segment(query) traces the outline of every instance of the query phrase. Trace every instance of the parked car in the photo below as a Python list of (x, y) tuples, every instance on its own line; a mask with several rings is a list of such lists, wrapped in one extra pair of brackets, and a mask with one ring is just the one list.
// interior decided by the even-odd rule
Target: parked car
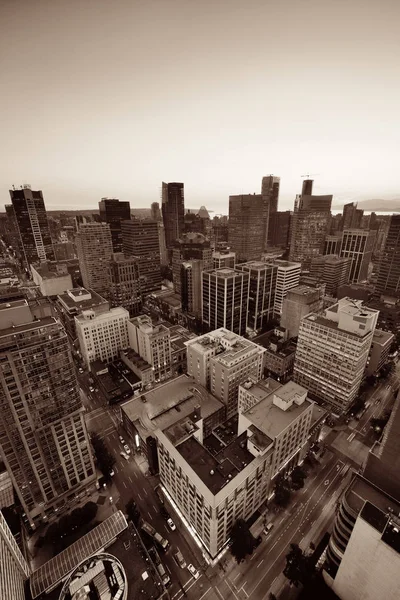
[(114, 470), (112, 469), (109, 474), (112, 478), (115, 474)]
[(124, 439), (120, 434), (119, 439), (121, 443), (121, 444), (125, 444), (125, 440)]
[(199, 573), (197, 569), (191, 564), (189, 564), (188, 567), (187, 567), (192, 576), (196, 579), (198, 579), (199, 575)]
[(80, 374), (83, 374), (84, 370), (81, 368), (78, 369)]
[(264, 534), (267, 535), (268, 535), (274, 526), (275, 525), (271, 522), (272, 523), (267, 524), (265, 528), (264, 529)]
[(179, 567), (183, 569), (186, 568), (187, 565), (185, 560), (181, 552), (179, 550), (174, 554), (174, 558)]
[(93, 386), (89, 386), (89, 391), (92, 393), (95, 391)]
[(131, 452), (131, 451), (128, 445), (127, 444), (123, 444), (125, 445), (123, 446), (126, 453), (127, 454), (129, 455)]
[(120, 452), (120, 455), (127, 460), (129, 460), (129, 458), (128, 454), (127, 454), (124, 452)]
[(170, 518), (170, 516), (168, 512), (165, 508), (166, 507), (162, 506), (160, 508), (160, 512), (161, 514), (166, 520)]
[(176, 527), (172, 519), (170, 518), (168, 518), (167, 521), (167, 523), (169, 527), (172, 531), (176, 530)]

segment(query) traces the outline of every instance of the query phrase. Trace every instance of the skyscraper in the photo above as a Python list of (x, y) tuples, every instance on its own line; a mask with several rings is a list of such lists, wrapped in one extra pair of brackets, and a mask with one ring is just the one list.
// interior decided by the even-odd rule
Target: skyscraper
[(316, 195), (301, 195), (296, 198), (294, 212), (292, 218), (291, 235), (289, 257), (291, 261), (301, 262), (303, 269), (308, 269), (312, 258), (323, 254), (325, 238), (329, 231), (331, 212), (332, 195), (314, 196)]
[(341, 414), (349, 408), (356, 398), (367, 362), (379, 311), (363, 306), (361, 301), (343, 298), (336, 304), (326, 309), (323, 315), (311, 313), (304, 317), (300, 324), (294, 368), (294, 380), (305, 387), (319, 399), (329, 403), (336, 414)]
[(263, 250), (267, 250), (269, 231), (269, 222), (271, 215), (277, 213), (278, 207), (280, 183), (280, 178), (270, 175), (262, 178), (261, 194), (263, 199), (263, 214), (264, 236), (264, 243)]
[(2, 303), (0, 323), (0, 360), (2, 367), (0, 373), (0, 408), (2, 417), (0, 421), (0, 454), (10, 476), (28, 522), (32, 528), (64, 508), (68, 502), (74, 502), (92, 486), (96, 478), (73, 361), (66, 333), (62, 325), (53, 316), (35, 320), (25, 298)]
[(30, 574), (30, 569), (17, 544), (13, 536), (1, 511), (0, 512), (0, 598), (7, 600), (26, 600), (24, 585), (26, 580)]
[(162, 217), (160, 209), (159, 204), (158, 202), (153, 202), (151, 205), (151, 219), (157, 221), (162, 221)]
[(113, 254), (112, 238), (109, 224), (98, 222), (88, 222), (80, 225), (76, 238), (76, 245), (83, 284), (85, 288), (89, 288), (108, 298), (109, 292), (109, 264)]
[(400, 215), (392, 215), (386, 240), (379, 267), (378, 282), (377, 280), (376, 291), (383, 295), (398, 297), (400, 296)]
[(237, 195), (229, 197), (229, 214), (228, 231), (229, 243), (231, 250), (235, 252), (237, 262), (244, 262), (252, 260), (260, 260), (264, 248), (265, 230), (265, 212), (264, 208), (266, 200), (261, 194), (249, 194), (245, 195)]
[(139, 268), (141, 293), (145, 294), (156, 290), (161, 289), (160, 245), (159, 236), (159, 226), (156, 221), (132, 219), (132, 220), (122, 222), (122, 237), (123, 253), (127, 256), (134, 256), (138, 259)]
[(289, 338), (293, 338), (298, 336), (299, 328), (301, 320), (304, 316), (312, 312), (317, 313), (321, 312), (323, 308), (323, 299), (324, 285), (312, 287), (302, 284), (289, 290), (283, 301), (282, 315), (280, 325), (287, 330)]
[(357, 229), (361, 228), (361, 223), (364, 211), (361, 209), (357, 209), (357, 203), (353, 202), (344, 205), (343, 210), (342, 229)]
[(14, 209), (15, 219), (20, 237), (24, 260), (26, 266), (39, 261), (51, 260), (55, 260), (54, 252), (49, 227), (42, 191), (32, 191), (29, 185), (25, 184), (22, 189), (16, 190), (10, 190), (11, 201)]
[(130, 207), (130, 203), (127, 201), (121, 201), (117, 199), (103, 198), (99, 203), (99, 209), (101, 221), (109, 224), (112, 238), (113, 252), (122, 252), (122, 245), (121, 222), (123, 220), (128, 220), (131, 218)]
[(349, 282), (354, 283), (366, 280), (368, 276), (368, 269), (372, 258), (372, 254), (375, 240), (376, 232), (374, 231), (358, 229), (344, 229), (343, 231), (340, 256), (346, 258), (351, 258), (351, 264), (349, 276)]
[(289, 238), (291, 215), (290, 211), (279, 211), (270, 213), (269, 219), (268, 240), (268, 245), (274, 247), (279, 247), (285, 249), (289, 246)]
[(237, 269), (249, 273), (249, 294), (248, 307), (247, 326), (254, 331), (259, 331), (273, 318), (278, 267), (274, 264), (270, 264), (260, 261), (252, 261), (237, 265)]
[(334, 254), (332, 255), (326, 255), (312, 259), (310, 267), (310, 276), (315, 277), (319, 281), (326, 284), (326, 294), (335, 297), (337, 297), (338, 288), (342, 285), (348, 283), (351, 264), (351, 258), (340, 257)]
[(267, 260), (266, 263), (277, 268), (276, 285), (274, 299), (274, 316), (279, 319), (282, 312), (283, 301), (288, 291), (299, 284), (301, 269), (301, 264), (278, 259), (273, 260)]
[(123, 253), (114, 253), (109, 265), (109, 278), (110, 290), (109, 295), (111, 306), (116, 307), (121, 306), (129, 312), (130, 317), (136, 316), (140, 312), (141, 304), (141, 297), (139, 271), (138, 259), (135, 257), (125, 257)]
[(223, 327), (231, 331), (240, 335), (244, 335), (246, 331), (248, 305), (249, 283), (249, 274), (236, 269), (224, 268), (213, 270), (202, 273), (202, 317), (203, 323), (212, 329)]
[(180, 294), (181, 290), (181, 266), (183, 261), (189, 261), (193, 259), (202, 261), (203, 265), (202, 270), (208, 270), (213, 268), (212, 250), (208, 239), (200, 233), (186, 233), (174, 242), (172, 253), (172, 269), (175, 292)]
[(179, 238), (184, 231), (184, 184), (175, 182), (171, 183), (162, 182), (162, 213), (165, 232), (165, 236), (166, 246), (168, 250), (172, 248), (174, 241)]

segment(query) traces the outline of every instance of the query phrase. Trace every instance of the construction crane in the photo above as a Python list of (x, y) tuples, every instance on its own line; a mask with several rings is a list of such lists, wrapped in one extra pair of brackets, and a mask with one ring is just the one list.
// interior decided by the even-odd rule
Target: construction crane
[(309, 174), (301, 175), (302, 178), (306, 178), (309, 179), (311, 177), (319, 175), (320, 174), (315, 174), (315, 173), (313, 174)]

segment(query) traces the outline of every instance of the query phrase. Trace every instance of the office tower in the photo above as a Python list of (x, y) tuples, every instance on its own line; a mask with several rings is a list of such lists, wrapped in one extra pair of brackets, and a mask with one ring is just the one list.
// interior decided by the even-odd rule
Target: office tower
[(223, 327), (231, 331), (240, 335), (244, 335), (246, 331), (249, 287), (249, 274), (235, 269), (222, 268), (206, 272), (202, 272), (202, 319), (204, 324), (210, 329)]
[(0, 512), (0, 598), (7, 600), (25, 600), (25, 582), (31, 573), (29, 566), (22, 554), (13, 536), (1, 511)]
[(355, 202), (344, 205), (343, 209), (342, 230), (351, 229), (360, 229), (364, 211), (361, 209), (357, 209), (357, 203)]
[(325, 239), (324, 246), (323, 255), (339, 255), (342, 241), (342, 233), (338, 234), (327, 235)]
[(160, 207), (158, 202), (153, 202), (151, 205), (151, 219), (158, 222), (162, 221), (162, 217)]
[(138, 260), (134, 257), (125, 257), (123, 253), (114, 253), (109, 264), (109, 280), (110, 284), (109, 295), (111, 306), (116, 307), (121, 306), (126, 309), (131, 317), (139, 314), (141, 307), (141, 297), (139, 271)]
[(23, 256), (26, 267), (35, 262), (55, 259), (46, 211), (42, 191), (32, 191), (29, 185), (24, 185), (22, 189), (16, 190), (10, 190), (11, 201), (14, 209), (15, 219), (20, 238)]
[(197, 317), (201, 316), (201, 290), (203, 266), (203, 261), (193, 259), (193, 260), (182, 262), (180, 269), (180, 277), (181, 287), (180, 291), (182, 311), (193, 315)]
[(301, 269), (301, 264), (278, 259), (267, 260), (266, 263), (277, 267), (276, 287), (275, 291), (274, 312), (274, 316), (279, 319), (282, 312), (283, 301), (288, 291), (299, 284)]
[(184, 231), (184, 183), (166, 183), (162, 182), (162, 214), (165, 231), (165, 237), (167, 250), (172, 249), (173, 244), (181, 235)]
[(310, 276), (315, 278), (319, 281), (326, 284), (326, 294), (335, 297), (337, 297), (338, 288), (342, 285), (344, 285), (349, 282), (349, 278), (351, 265), (351, 258), (340, 257), (336, 255), (326, 255), (312, 259), (310, 267)]
[(226, 415), (228, 419), (238, 413), (238, 395), (239, 385), (243, 383), (252, 375), (257, 382), (263, 375), (265, 349), (258, 345), (224, 328), (220, 328), (209, 333), (185, 342), (187, 349), (187, 365), (188, 375), (192, 376), (197, 383), (210, 390), (212, 394), (222, 402), (226, 408)]
[(236, 258), (238, 262), (243, 262), (251, 260), (260, 260), (264, 247), (264, 202), (262, 194), (250, 194), (246, 195), (229, 196), (229, 210), (228, 233), (230, 249), (236, 253)]
[(378, 216), (377, 221), (376, 228), (373, 229), (376, 231), (376, 240), (374, 249), (373, 258), (380, 263), (384, 250), (388, 234), (391, 221), (391, 217), (385, 216)]
[(102, 295), (108, 296), (109, 292), (109, 271), (108, 266), (111, 259), (113, 250), (112, 245), (112, 239), (109, 224), (98, 222), (87, 222), (79, 225), (79, 229), (76, 238), (76, 245), (80, 268), (84, 287), (92, 289)]
[(272, 320), (274, 315), (275, 295), (278, 269), (277, 265), (267, 263), (259, 261), (254, 261), (237, 265), (237, 270), (249, 273), (249, 290), (247, 326), (255, 332), (261, 331), (266, 326), (268, 322)]
[(340, 257), (351, 258), (351, 264), (349, 277), (349, 281), (353, 283), (366, 280), (368, 276), (368, 269), (371, 262), (376, 233), (373, 231), (358, 229), (344, 229), (343, 231), (341, 248), (340, 253)]
[(116, 253), (122, 251), (122, 245), (121, 222), (123, 220), (128, 220), (131, 218), (130, 205), (129, 201), (122, 201), (112, 198), (103, 198), (99, 203), (99, 210), (101, 221), (109, 224), (111, 233), (113, 250)]
[(25, 299), (19, 299), (8, 302), (2, 302), (0, 323), (0, 351), (1, 371), (0, 404), (2, 416), (0, 420), (0, 452), (30, 527), (35, 528), (42, 520), (46, 520), (87, 493), (89, 487), (93, 487), (96, 476), (88, 438), (75, 370), (66, 333), (62, 325), (52, 317), (35, 319)]
[(289, 211), (280, 212), (270, 213), (269, 220), (268, 241), (268, 245), (272, 247), (276, 247), (284, 249), (288, 248), (289, 244), (289, 234), (290, 228), (291, 212)]
[(203, 264), (203, 270), (209, 270), (213, 268), (212, 251), (209, 240), (205, 236), (200, 233), (187, 233), (182, 235), (179, 239), (174, 242), (172, 253), (172, 266), (173, 280), (175, 292), (180, 294), (181, 290), (181, 266), (183, 261), (200, 260)]
[(400, 296), (400, 215), (392, 215), (385, 243), (380, 262), (378, 278), (376, 286), (376, 291), (383, 295), (398, 297)]
[(95, 307), (83, 311), (75, 317), (75, 321), (76, 331), (82, 357), (87, 367), (96, 360), (110, 362), (118, 358), (120, 351), (128, 347), (128, 332), (127, 325), (129, 318), (129, 312), (125, 309), (121, 307), (112, 308), (105, 313), (101, 308), (98, 312)]
[(160, 252), (159, 227), (157, 221), (133, 219), (129, 221), (123, 221), (121, 226), (122, 230), (122, 234), (123, 252), (125, 256), (135, 256), (138, 260), (140, 279), (140, 287), (142, 295), (162, 288), (161, 287)]
[(301, 195), (310, 196), (312, 195), (313, 185), (314, 181), (310, 179), (304, 179), (302, 183), (302, 190)]
[(283, 302), (281, 321), (280, 325), (288, 331), (288, 338), (297, 337), (299, 332), (300, 323), (304, 316), (310, 313), (321, 313), (323, 306), (324, 286), (318, 286), (314, 288), (307, 285), (300, 285), (289, 290)]
[(336, 304), (326, 309), (324, 315), (312, 313), (302, 319), (300, 325), (294, 369), (294, 380), (305, 387), (319, 399), (330, 404), (335, 414), (341, 414), (349, 409), (356, 398), (366, 365), (379, 312), (375, 310), (362, 305), (361, 301), (343, 298)]
[(213, 261), (213, 269), (218, 269), (224, 267), (231, 268), (235, 268), (236, 260), (236, 256), (235, 252), (232, 252), (228, 250), (223, 250), (219, 251), (215, 251), (212, 253)]
[(146, 315), (142, 315), (131, 319), (128, 323), (128, 327), (129, 345), (137, 354), (151, 366), (154, 374), (154, 378), (156, 382), (168, 379), (171, 375), (171, 348), (170, 331), (165, 325), (153, 325), (150, 317)]
[(269, 222), (272, 215), (277, 213), (279, 197), (280, 179), (281, 178), (270, 175), (262, 178), (261, 193), (263, 201), (263, 215), (264, 239), (263, 250), (266, 250), (269, 242)]
[(317, 196), (309, 195), (302, 195), (297, 197), (291, 224), (291, 235), (289, 257), (291, 261), (301, 262), (303, 270), (308, 269), (312, 258), (323, 254), (325, 237), (329, 232), (331, 212), (332, 195)]

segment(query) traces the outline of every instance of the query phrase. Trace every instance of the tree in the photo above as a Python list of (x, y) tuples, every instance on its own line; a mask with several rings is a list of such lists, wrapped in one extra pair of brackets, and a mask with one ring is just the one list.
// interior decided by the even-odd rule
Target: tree
[(89, 501), (83, 506), (81, 510), (82, 512), (83, 522), (88, 522), (92, 520), (96, 515), (98, 510), (98, 508), (97, 504), (91, 501)]
[(278, 506), (285, 507), (287, 506), (289, 502), (291, 497), (291, 493), (289, 483), (281, 472), (277, 477), (275, 482), (274, 495), (274, 501)]
[(103, 440), (94, 432), (91, 437), (91, 440), (97, 463), (98, 467), (102, 472), (105, 477), (110, 477), (110, 474), (115, 463), (115, 458), (111, 454), (107, 448)]
[(305, 471), (298, 465), (294, 469), (291, 474), (292, 488), (296, 490), (304, 487), (304, 481), (307, 475)]
[(368, 385), (370, 386), (374, 386), (376, 382), (376, 377), (373, 375), (368, 375), (365, 380)]
[(140, 519), (140, 513), (136, 504), (133, 498), (131, 498), (128, 502), (126, 506), (127, 513), (128, 517), (133, 523), (136, 527), (139, 523)]
[(231, 542), (230, 546), (232, 555), (235, 557), (238, 564), (244, 560), (247, 555), (252, 554), (255, 545), (255, 541), (246, 523), (243, 519), (238, 519), (233, 526), (231, 532)]
[(289, 579), (290, 583), (298, 587), (299, 583), (305, 585), (310, 582), (315, 572), (315, 568), (309, 556), (306, 556), (297, 544), (290, 544), (290, 550), (286, 557), (286, 565), (283, 571), (284, 575)]

